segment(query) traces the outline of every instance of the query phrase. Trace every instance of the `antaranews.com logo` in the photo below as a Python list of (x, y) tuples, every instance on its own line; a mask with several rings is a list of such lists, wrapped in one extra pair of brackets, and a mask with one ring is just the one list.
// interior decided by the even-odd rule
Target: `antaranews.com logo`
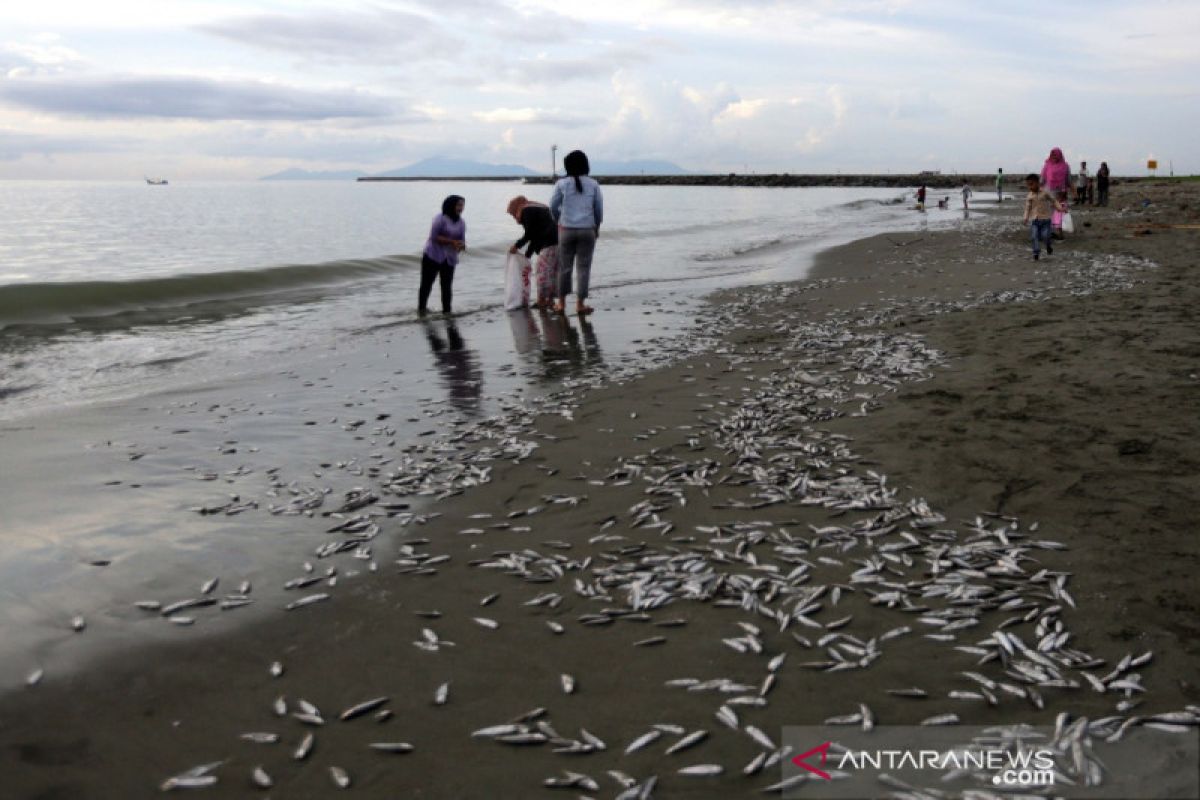
[(833, 758), (832, 773), (825, 770), (830, 761), (829, 752), (833, 745), (833, 741), (827, 741), (791, 759), (793, 764), (823, 780), (833, 781), (835, 772), (845, 776), (850, 771), (874, 770), (884, 775), (905, 770), (915, 770), (927, 772), (958, 773), (969, 771), (988, 771), (994, 773), (991, 783), (996, 786), (1022, 788), (1049, 788), (1055, 783), (1055, 753), (1049, 749), (1006, 749), (1001, 746), (975, 746), (944, 750), (885, 749), (857, 750), (839, 748), (840, 752)]
[(1052, 726), (876, 726), (869, 731), (843, 726), (785, 727), (783, 739), (792, 754), (781, 761), (783, 782), (778, 786), (785, 798), (872, 798), (895, 791), (955, 796), (970, 793), (981, 797), (1052, 793), (1054, 797), (1135, 800), (1200, 800), (1200, 731), (1194, 728), (1175, 732), (1130, 727), (1117, 742), (1084, 735), (1086, 720), (1070, 736)]

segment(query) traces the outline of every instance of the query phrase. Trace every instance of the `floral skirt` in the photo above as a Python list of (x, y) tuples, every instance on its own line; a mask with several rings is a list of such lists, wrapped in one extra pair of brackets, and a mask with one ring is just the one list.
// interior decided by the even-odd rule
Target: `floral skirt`
[(557, 297), (557, 289), (559, 266), (559, 251), (557, 246), (549, 246), (543, 248), (537, 255), (537, 263), (536, 274), (538, 303), (549, 304)]

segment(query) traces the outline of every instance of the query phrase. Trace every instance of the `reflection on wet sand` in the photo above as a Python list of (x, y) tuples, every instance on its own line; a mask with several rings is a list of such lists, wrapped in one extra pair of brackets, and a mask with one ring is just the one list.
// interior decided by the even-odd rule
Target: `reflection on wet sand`
[(514, 349), (521, 355), (541, 368), (541, 378), (550, 380), (586, 367), (596, 367), (604, 362), (593, 324), (586, 318), (574, 319), (565, 315), (523, 309), (509, 313), (509, 320), (514, 339)]
[(434, 362), (448, 394), (449, 400), (453, 407), (472, 416), (479, 415), (482, 389), (482, 373), (477, 352), (468, 349), (453, 319), (448, 318), (439, 323), (429, 319), (423, 320), (424, 329), (434, 357)]

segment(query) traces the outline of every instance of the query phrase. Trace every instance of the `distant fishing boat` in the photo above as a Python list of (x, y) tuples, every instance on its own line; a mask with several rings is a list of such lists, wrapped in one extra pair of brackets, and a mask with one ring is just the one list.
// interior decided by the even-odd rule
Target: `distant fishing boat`
[(145, 179), (147, 184), (152, 185), (168, 185), (168, 180), (164, 178), (152, 178), (146, 177)]

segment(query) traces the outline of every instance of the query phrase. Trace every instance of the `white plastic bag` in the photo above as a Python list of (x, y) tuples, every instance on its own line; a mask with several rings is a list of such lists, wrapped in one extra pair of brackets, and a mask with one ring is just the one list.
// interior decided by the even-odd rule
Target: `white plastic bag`
[(505, 272), (505, 309), (510, 311), (526, 307), (529, 301), (529, 285), (528, 280), (530, 269), (530, 261), (520, 253), (510, 253), (507, 257)]
[(1074, 233), (1075, 229), (1073, 221), (1072, 215), (1069, 211), (1062, 214), (1061, 228), (1064, 233)]

